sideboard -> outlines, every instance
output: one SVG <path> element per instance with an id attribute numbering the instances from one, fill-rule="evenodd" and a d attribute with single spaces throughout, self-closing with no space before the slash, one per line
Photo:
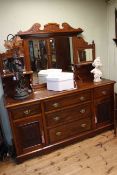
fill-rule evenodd
<path id="1" fill-rule="evenodd" d="M 88 138 L 113 127 L 114 115 L 114 81 L 104 79 L 100 82 L 96 83 L 92 82 L 78 83 L 75 89 L 63 91 L 61 92 L 49 91 L 45 88 L 40 89 L 35 91 L 26 99 L 20 100 L 16 100 L 10 97 L 6 97 L 5 104 L 9 114 L 9 118 L 12 130 L 13 136 L 13 141 L 15 146 L 16 152 L 16 158 L 17 162 L 21 162 L 31 157 L 49 152 L 53 150 L 86 138 Z"/>

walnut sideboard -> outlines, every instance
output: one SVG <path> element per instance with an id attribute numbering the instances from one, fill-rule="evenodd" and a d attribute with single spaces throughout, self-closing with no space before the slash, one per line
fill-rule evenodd
<path id="1" fill-rule="evenodd" d="M 9 114 L 9 118 L 12 130 L 13 138 L 13 142 L 15 146 L 16 152 L 16 159 L 19 163 L 31 157 L 49 152 L 53 150 L 70 144 L 95 135 L 99 133 L 112 128 L 114 119 L 114 81 L 107 80 L 103 80 L 98 83 L 91 82 L 79 83 L 77 88 L 70 90 L 59 92 L 52 91 L 48 91 L 46 88 L 44 89 L 37 90 L 26 99 L 24 100 L 16 100 L 7 97 L 5 100 L 5 104 Z"/>

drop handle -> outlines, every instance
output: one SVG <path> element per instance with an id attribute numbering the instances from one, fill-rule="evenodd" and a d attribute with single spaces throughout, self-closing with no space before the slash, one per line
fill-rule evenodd
<path id="1" fill-rule="evenodd" d="M 84 128 L 88 125 L 85 123 L 84 123 L 80 125 L 82 126 L 80 127 Z"/>
<path id="2" fill-rule="evenodd" d="M 52 106 L 55 108 L 57 108 L 59 105 L 59 103 L 54 103 Z"/>
<path id="3" fill-rule="evenodd" d="M 82 95 L 80 98 L 81 101 L 84 101 L 85 99 L 84 95 L 83 97 Z"/>
<path id="4" fill-rule="evenodd" d="M 24 113 L 26 115 L 30 114 L 31 110 L 25 110 Z"/>
<path id="5" fill-rule="evenodd" d="M 61 136 L 62 132 L 58 131 L 57 133 L 56 131 L 56 136 Z"/>
<path id="6" fill-rule="evenodd" d="M 80 113 L 84 114 L 82 113 L 85 113 L 86 110 L 85 109 L 81 109 L 80 112 Z"/>
<path id="7" fill-rule="evenodd" d="M 55 122 L 56 121 L 59 121 L 61 119 L 59 118 L 61 117 L 57 116 L 53 118 Z"/>
<path id="8" fill-rule="evenodd" d="M 102 94 L 105 95 L 107 94 L 107 91 L 102 91 Z"/>

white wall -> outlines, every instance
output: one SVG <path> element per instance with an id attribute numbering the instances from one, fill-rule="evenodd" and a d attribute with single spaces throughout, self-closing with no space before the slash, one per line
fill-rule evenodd
<path id="1" fill-rule="evenodd" d="M 107 5 L 104 0 L 97 0 L 99 1 L 93 0 L 9 0 L 1 0 L 0 3 L 0 52 L 4 51 L 5 50 L 3 46 L 4 40 L 5 40 L 7 35 L 11 33 L 11 34 L 15 34 L 20 30 L 24 31 L 25 30 L 29 29 L 34 23 L 38 22 L 43 25 L 50 22 L 54 22 L 61 23 L 66 22 L 70 24 L 72 26 L 76 28 L 80 27 L 84 30 L 83 34 L 85 38 L 89 43 L 93 40 L 95 41 L 96 47 L 96 56 L 100 56 L 102 60 L 103 66 L 103 73 L 104 77 L 108 77 L 109 76 L 108 71 L 108 60 L 107 43 L 108 39 L 107 34 Z M 0 89 L 0 94 L 2 94 L 2 92 Z"/>
<path id="2" fill-rule="evenodd" d="M 96 44 L 96 55 L 101 57 L 103 63 L 105 62 L 104 66 L 103 67 L 103 74 L 107 77 L 108 75 L 107 64 L 108 66 L 107 53 L 107 5 L 104 0 L 97 0 L 99 1 L 91 0 L 37 0 L 9 0 L 2 0 L 0 3 L 0 19 L 1 17 L 0 24 L 0 34 L 1 32 L 0 39 L 0 52 L 4 51 L 5 50 L 3 46 L 4 41 L 9 33 L 16 34 L 19 30 L 23 30 L 23 31 L 28 29 L 36 22 L 38 22 L 43 25 L 49 22 L 58 22 L 56 23 L 68 22 L 72 26 L 77 28 L 80 27 L 84 30 L 83 34 L 85 38 L 88 42 L 92 42 L 92 40 L 94 40 Z"/>
<path id="3" fill-rule="evenodd" d="M 10 33 L 16 34 L 19 30 L 26 30 L 32 26 L 35 22 L 39 22 L 43 25 L 49 22 L 56 22 L 58 23 L 67 22 L 73 26 L 74 27 L 79 27 L 83 28 L 84 32 L 84 35 L 87 41 L 90 42 L 94 40 L 96 44 L 96 51 L 97 55 L 102 57 L 102 59 L 107 57 L 107 26 L 106 9 L 106 5 L 105 0 L 97 0 L 99 1 L 91 0 L 37 0 L 9 0 L 3 0 L 0 4 L 0 19 L 1 17 L 0 24 L 0 34 L 1 32 L 0 39 L 0 51 L 4 51 L 3 42 L 6 38 L 6 36 Z"/>

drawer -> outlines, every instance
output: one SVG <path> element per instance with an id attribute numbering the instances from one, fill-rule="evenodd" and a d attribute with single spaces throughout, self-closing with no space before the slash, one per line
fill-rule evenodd
<path id="1" fill-rule="evenodd" d="M 44 104 L 45 111 L 53 110 L 61 108 L 69 105 L 76 104 L 83 102 L 89 101 L 90 100 L 91 102 L 91 91 L 89 90 L 84 91 L 75 93 L 65 96 L 55 98 L 51 99 L 45 101 Z"/>
<path id="2" fill-rule="evenodd" d="M 34 115 L 42 113 L 41 112 L 41 107 L 40 103 L 36 104 L 38 103 L 34 104 L 28 104 L 21 107 L 13 108 L 15 109 L 10 109 L 11 115 L 13 120 L 14 118 L 14 120 L 19 119 L 24 117 L 28 117 Z"/>
<path id="3" fill-rule="evenodd" d="M 97 98 L 109 96 L 113 94 L 113 86 L 111 85 L 107 85 L 105 86 L 99 87 L 94 89 L 94 97 Z"/>
<path id="4" fill-rule="evenodd" d="M 48 128 L 49 127 L 55 126 L 59 124 L 63 124 L 61 123 L 72 121 L 77 120 L 82 118 L 91 117 L 91 103 L 89 103 L 87 104 L 81 105 L 72 107 L 70 108 L 55 112 L 51 113 L 46 115 L 46 120 Z"/>
<path id="5" fill-rule="evenodd" d="M 91 122 L 90 118 L 85 118 L 87 119 L 82 119 L 78 121 L 77 121 L 64 125 L 51 129 L 49 129 L 49 136 L 50 142 L 51 144 L 56 142 L 61 141 L 65 139 L 67 139 L 82 133 L 83 132 L 87 131 L 91 129 Z"/>

